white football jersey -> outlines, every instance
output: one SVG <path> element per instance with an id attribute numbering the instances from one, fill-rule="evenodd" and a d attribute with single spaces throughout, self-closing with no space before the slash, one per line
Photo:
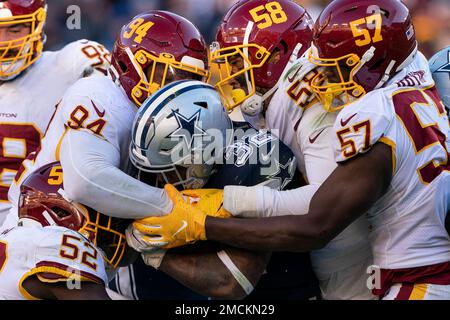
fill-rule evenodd
<path id="1" fill-rule="evenodd" d="M 284 73 L 278 89 L 272 99 L 265 115 L 267 128 L 274 133 L 278 133 L 281 140 L 291 148 L 298 161 L 298 168 L 309 184 L 321 185 L 336 168 L 331 141 L 334 133 L 333 126 L 337 114 L 327 112 L 317 100 L 309 87 L 310 83 L 317 72 L 305 55 L 291 65 Z M 367 267 L 372 264 L 368 234 L 368 227 L 367 220 L 363 217 L 353 223 L 326 246 L 322 249 L 311 252 L 311 257 L 313 268 L 319 280 L 324 299 L 370 299 L 374 298 L 366 284 L 368 276 L 366 272 Z M 291 212 L 296 212 L 294 207 Z"/>
<path id="2" fill-rule="evenodd" d="M 368 213 L 374 264 L 384 269 L 410 268 L 435 264 L 450 261 L 450 239 L 444 227 L 444 220 L 450 204 L 450 175 L 449 152 L 450 148 L 449 123 L 444 107 L 437 94 L 425 57 L 419 52 L 412 63 L 400 72 L 383 88 L 372 91 L 359 100 L 345 107 L 340 113 L 335 123 L 333 140 L 336 162 L 343 162 L 361 153 L 367 152 L 377 142 L 384 143 L 392 148 L 393 158 L 393 177 L 389 188 L 383 197 L 378 200 Z"/>
<path id="3" fill-rule="evenodd" d="M 108 282 L 102 253 L 87 239 L 77 232 L 61 227 L 17 227 L 6 230 L 0 235 L 0 299 L 13 300 L 36 299 L 23 288 L 22 284 L 28 277 L 35 276 L 42 282 L 52 283 L 57 282 L 67 282 L 67 285 L 76 288 L 78 282 L 92 282 L 104 285 Z"/>
<path id="4" fill-rule="evenodd" d="M 100 44 L 85 40 L 81 40 L 65 46 L 62 50 L 54 52 L 44 52 L 38 61 L 17 78 L 11 81 L 0 83 L 0 226 L 10 206 L 8 199 L 8 190 L 23 160 L 32 152 L 39 148 L 41 140 L 58 103 L 69 86 L 82 77 L 95 73 L 106 73 L 109 62 L 109 52 Z"/>
<path id="5" fill-rule="evenodd" d="M 42 147 L 23 162 L 21 169 L 9 191 L 9 199 L 13 204 L 17 204 L 20 196 L 20 184 L 35 170 L 45 165 L 59 160 L 59 146 L 68 130 L 85 130 L 107 141 L 123 153 L 121 167 L 125 167 L 128 157 L 128 149 L 132 125 L 137 108 L 127 97 L 121 89 L 108 77 L 100 75 L 95 75 L 81 79 L 68 89 L 54 116 L 42 141 Z M 17 211 L 14 205 L 4 226 L 11 227 L 17 220 Z"/>

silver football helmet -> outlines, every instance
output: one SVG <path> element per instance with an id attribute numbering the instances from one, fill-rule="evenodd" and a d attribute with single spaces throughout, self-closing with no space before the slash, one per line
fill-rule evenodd
<path id="1" fill-rule="evenodd" d="M 449 46 L 437 52 L 429 61 L 429 64 L 436 87 L 445 106 L 450 111 L 450 46 Z"/>
<path id="2" fill-rule="evenodd" d="M 199 81 L 185 80 L 172 83 L 160 89 L 144 102 L 138 111 L 134 121 L 129 155 L 134 166 L 141 171 L 158 174 L 159 184 L 170 183 L 185 189 L 201 188 L 207 181 L 211 174 L 215 163 L 223 161 L 224 150 L 232 142 L 232 123 L 221 103 L 220 97 L 214 87 Z"/>

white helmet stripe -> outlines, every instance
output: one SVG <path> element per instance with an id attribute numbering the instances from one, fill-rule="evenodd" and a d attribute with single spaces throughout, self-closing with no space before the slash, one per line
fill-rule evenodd
<path id="1" fill-rule="evenodd" d="M 130 48 L 128 46 L 125 50 L 136 71 L 140 76 L 143 81 L 148 82 L 147 76 L 146 75 L 143 71 L 141 67 L 136 63 L 136 60 Z"/>
<path id="2" fill-rule="evenodd" d="M 249 59 L 248 50 L 249 49 L 245 46 L 249 43 L 249 40 L 250 34 L 253 28 L 254 24 L 252 21 L 249 21 L 247 25 L 243 41 L 244 48 L 243 49 L 243 53 L 246 58 Z M 249 73 L 245 72 L 245 77 L 247 85 L 248 90 L 250 90 L 247 92 L 251 92 L 252 91 L 252 87 L 249 77 L 248 79 L 248 74 Z M 247 60 L 244 59 L 244 67 L 247 68 L 249 67 Z"/>

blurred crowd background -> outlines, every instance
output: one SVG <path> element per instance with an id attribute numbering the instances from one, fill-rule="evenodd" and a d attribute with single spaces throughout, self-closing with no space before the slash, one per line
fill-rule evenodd
<path id="1" fill-rule="evenodd" d="M 213 41 L 217 27 L 223 15 L 236 0 L 48 0 L 49 8 L 49 14 L 46 29 L 48 37 L 47 50 L 57 50 L 69 42 L 84 38 L 98 41 L 111 50 L 117 33 L 124 24 L 137 14 L 150 9 L 159 9 L 172 11 L 185 17 L 194 23 L 200 29 L 209 44 Z M 404 0 L 411 11 L 416 29 L 416 35 L 420 44 L 419 48 L 428 58 L 441 48 L 450 45 L 450 0 Z M 81 30 L 68 30 L 66 23 L 68 17 L 67 8 L 75 4 L 81 8 Z M 295 0 L 308 10 L 313 19 L 316 19 L 329 0 Z"/>

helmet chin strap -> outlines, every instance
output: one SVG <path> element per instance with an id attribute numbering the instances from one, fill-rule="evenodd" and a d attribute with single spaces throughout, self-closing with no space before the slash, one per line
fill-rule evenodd
<path id="1" fill-rule="evenodd" d="M 264 103 L 278 88 L 280 84 L 282 77 L 280 77 L 274 87 L 273 87 L 268 91 L 262 95 L 258 93 L 254 94 L 248 98 L 242 103 L 240 107 L 243 113 L 250 116 L 255 116 L 258 114 L 262 113 L 264 107 Z M 298 51 L 299 53 L 303 45 L 299 42 L 294 49 L 286 66 L 284 70 L 288 70 L 298 58 Z"/>
<path id="2" fill-rule="evenodd" d="M 278 88 L 279 87 L 279 83 L 278 82 L 275 86 L 265 93 L 266 94 L 261 95 L 257 93 L 248 98 L 240 105 L 242 112 L 250 116 L 255 116 L 258 114 L 262 113 L 264 105 L 264 103 Z"/>

